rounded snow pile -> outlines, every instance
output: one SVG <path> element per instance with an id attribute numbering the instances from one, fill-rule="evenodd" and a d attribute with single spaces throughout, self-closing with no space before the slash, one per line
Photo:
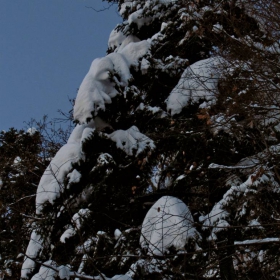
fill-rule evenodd
<path id="1" fill-rule="evenodd" d="M 193 218 L 190 211 L 183 201 L 175 197 L 169 196 L 164 196 L 159 199 L 151 208 L 146 215 L 142 227 L 140 241 L 141 247 L 147 249 L 149 255 L 163 255 L 173 245 L 177 250 L 182 249 L 190 238 L 197 236 L 196 230 L 193 226 Z"/>

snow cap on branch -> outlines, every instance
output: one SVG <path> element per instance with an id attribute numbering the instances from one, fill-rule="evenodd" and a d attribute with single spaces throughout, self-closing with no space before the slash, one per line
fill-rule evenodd
<path id="1" fill-rule="evenodd" d="M 193 218 L 191 213 L 185 203 L 176 197 L 168 196 L 163 196 L 153 205 L 146 215 L 142 227 L 140 241 L 142 248 L 146 248 L 148 250 L 148 254 L 153 255 L 158 255 L 160 256 L 167 252 L 170 247 L 174 246 L 176 250 L 183 249 L 189 239 L 197 237 L 199 235 L 193 225 Z"/>

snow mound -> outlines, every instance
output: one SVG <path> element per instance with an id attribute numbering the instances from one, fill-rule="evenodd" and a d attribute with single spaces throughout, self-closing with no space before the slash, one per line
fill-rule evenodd
<path id="1" fill-rule="evenodd" d="M 60 279 L 65 279 L 70 280 L 71 274 L 70 268 L 66 266 L 62 265 L 63 266 L 58 267 L 58 275 Z"/>
<path id="2" fill-rule="evenodd" d="M 36 198 L 36 213 L 39 214 L 41 213 L 43 206 L 45 202 L 50 202 L 52 205 L 56 199 L 60 196 L 60 193 L 64 191 L 64 187 L 63 183 L 65 178 L 72 169 L 72 164 L 77 162 L 83 158 L 83 155 L 81 149 L 81 142 L 84 130 L 89 127 L 93 127 L 94 123 L 92 122 L 85 125 L 77 125 L 74 129 L 70 136 L 68 141 L 57 153 L 45 171 L 42 177 L 38 186 Z"/>
<path id="3" fill-rule="evenodd" d="M 27 129 L 26 133 L 30 135 L 34 135 L 37 131 L 38 133 L 38 131 L 35 127 L 31 127 Z"/>
<path id="4" fill-rule="evenodd" d="M 80 180 L 82 175 L 81 175 L 75 168 L 72 172 L 67 175 L 67 179 L 68 177 L 69 179 L 68 185 L 72 183 L 78 183 Z"/>
<path id="5" fill-rule="evenodd" d="M 112 30 L 109 37 L 108 44 L 109 48 L 119 47 L 122 43 L 125 40 L 126 36 L 123 32 L 115 28 L 115 29 Z"/>
<path id="6" fill-rule="evenodd" d="M 86 208 L 87 209 L 80 209 L 72 218 L 72 222 L 73 226 L 72 226 L 65 231 L 60 238 L 60 242 L 65 243 L 66 241 L 66 239 L 68 239 L 75 235 L 78 229 L 79 231 L 80 227 L 81 229 L 82 223 L 90 214 L 90 210 Z"/>
<path id="7" fill-rule="evenodd" d="M 48 267 L 41 265 L 39 272 L 32 277 L 31 280 L 43 280 L 41 279 L 48 280 L 55 280 L 57 275 L 57 272 L 54 270 Z M 50 266 L 56 269 L 57 265 L 54 261 L 50 260 L 44 263 L 45 265 Z"/>
<path id="8" fill-rule="evenodd" d="M 143 14 L 143 9 L 140 9 L 136 11 L 129 15 L 128 19 L 128 23 L 130 24 L 135 23 L 137 26 L 139 30 L 142 26 L 147 25 L 152 21 L 152 17 L 144 17 Z"/>
<path id="9" fill-rule="evenodd" d="M 119 12 L 122 17 L 125 17 L 125 12 L 135 8 L 139 8 L 138 3 L 140 2 L 136 1 L 124 0 L 120 7 Z M 144 5 L 143 4 L 143 8 L 150 9 L 154 6 L 153 5 L 160 3 L 160 4 L 167 5 L 171 3 L 175 3 L 174 4 L 179 0 L 149 0 L 147 1 L 143 1 Z M 137 23 L 137 18 L 136 21 Z M 139 9 L 138 10 L 139 12 Z M 131 20 L 132 22 L 132 19 Z"/>
<path id="10" fill-rule="evenodd" d="M 77 96 L 74 107 L 74 119 L 81 123 L 85 123 L 92 118 L 92 114 L 97 115 L 98 110 L 105 110 L 105 104 L 111 104 L 114 97 L 119 93 L 115 87 L 117 85 L 123 87 L 127 86 L 129 81 L 132 77 L 130 70 L 130 66 L 137 66 L 139 63 L 139 59 L 145 55 L 149 49 L 150 45 L 146 40 L 139 42 L 131 42 L 127 45 L 118 53 L 112 53 L 103 58 L 96 59 L 92 62 L 91 66 L 80 87 Z"/>
<path id="11" fill-rule="evenodd" d="M 74 236 L 76 233 L 75 229 L 73 227 L 69 227 L 71 228 L 66 229 L 60 238 L 60 242 L 62 243 L 66 243 L 66 239 L 68 239 Z"/>
<path id="12" fill-rule="evenodd" d="M 111 33 L 109 38 L 108 43 L 109 48 L 114 49 L 114 52 L 119 52 L 126 46 L 130 43 L 140 42 L 140 39 L 137 37 L 133 35 L 128 35 L 126 36 L 122 31 L 115 28 Z"/>
<path id="13" fill-rule="evenodd" d="M 153 150 L 155 147 L 153 140 L 152 140 L 144 134 L 140 133 L 139 129 L 135 126 L 133 126 L 127 130 L 118 130 L 107 136 L 113 141 L 116 142 L 116 146 L 124 151 L 127 155 L 132 156 L 135 154 L 136 156 L 140 154 L 142 152 L 147 149 L 149 149 Z"/>
<path id="14" fill-rule="evenodd" d="M 185 203 L 176 197 L 168 196 L 164 196 L 157 201 L 147 213 L 142 226 L 140 241 L 142 248 L 148 249 L 148 254 L 161 256 L 173 245 L 177 250 L 182 249 L 190 238 L 194 238 L 198 235 L 196 230 L 193 226 L 193 219 L 191 213 Z"/>
<path id="15" fill-rule="evenodd" d="M 23 263 L 21 271 L 21 277 L 25 279 L 26 278 L 28 278 L 28 275 L 32 273 L 36 266 L 35 262 L 32 259 L 36 258 L 41 251 L 43 247 L 42 246 L 42 242 L 43 242 L 41 237 L 34 229 L 31 235 L 30 240 L 26 252 L 26 256 Z M 36 278 L 35 278 L 33 279 L 38 279 Z"/>
<path id="16" fill-rule="evenodd" d="M 167 106 L 167 110 L 170 111 L 171 115 L 179 114 L 185 106 L 187 106 L 190 102 L 195 103 L 199 101 L 199 99 L 204 99 L 208 101 L 214 100 L 216 91 L 217 83 L 219 78 L 219 74 L 217 70 L 217 66 L 222 62 L 220 57 L 216 57 L 198 61 L 187 68 L 183 73 L 178 83 L 172 91 L 166 101 Z"/>

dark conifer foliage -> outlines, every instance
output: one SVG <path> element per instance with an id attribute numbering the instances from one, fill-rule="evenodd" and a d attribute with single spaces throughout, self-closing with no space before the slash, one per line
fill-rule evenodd
<path id="1" fill-rule="evenodd" d="M 30 236 L 32 220 L 35 209 L 35 197 L 36 189 L 42 173 L 47 165 L 48 161 L 42 157 L 43 150 L 42 147 L 42 135 L 32 127 L 26 132 L 21 130 L 12 129 L 0 132 L 0 225 L 0 241 L 0 249 L 1 255 L 0 266 L 5 274 L 4 280 L 11 274 L 14 279 L 19 278 L 20 262 L 23 258 L 22 252 L 25 250 Z"/>

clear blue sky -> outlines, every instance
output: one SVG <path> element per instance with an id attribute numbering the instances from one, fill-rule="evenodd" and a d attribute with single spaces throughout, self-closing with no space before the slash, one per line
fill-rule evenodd
<path id="1" fill-rule="evenodd" d="M 25 126 L 24 121 L 28 121 L 32 118 L 41 119 L 45 113 L 51 118 L 58 116 L 57 109 L 69 111 L 71 107 L 67 97 L 74 98 L 82 80 L 88 70 L 93 58 L 105 56 L 110 32 L 121 20 L 116 11 L 116 4 L 108 10 L 98 13 L 85 6 L 90 6 L 98 10 L 109 5 L 101 0 L 0 0 L 0 32 L 1 36 L 0 43 L 0 130 L 6 130 L 10 127 L 21 128 Z"/>

